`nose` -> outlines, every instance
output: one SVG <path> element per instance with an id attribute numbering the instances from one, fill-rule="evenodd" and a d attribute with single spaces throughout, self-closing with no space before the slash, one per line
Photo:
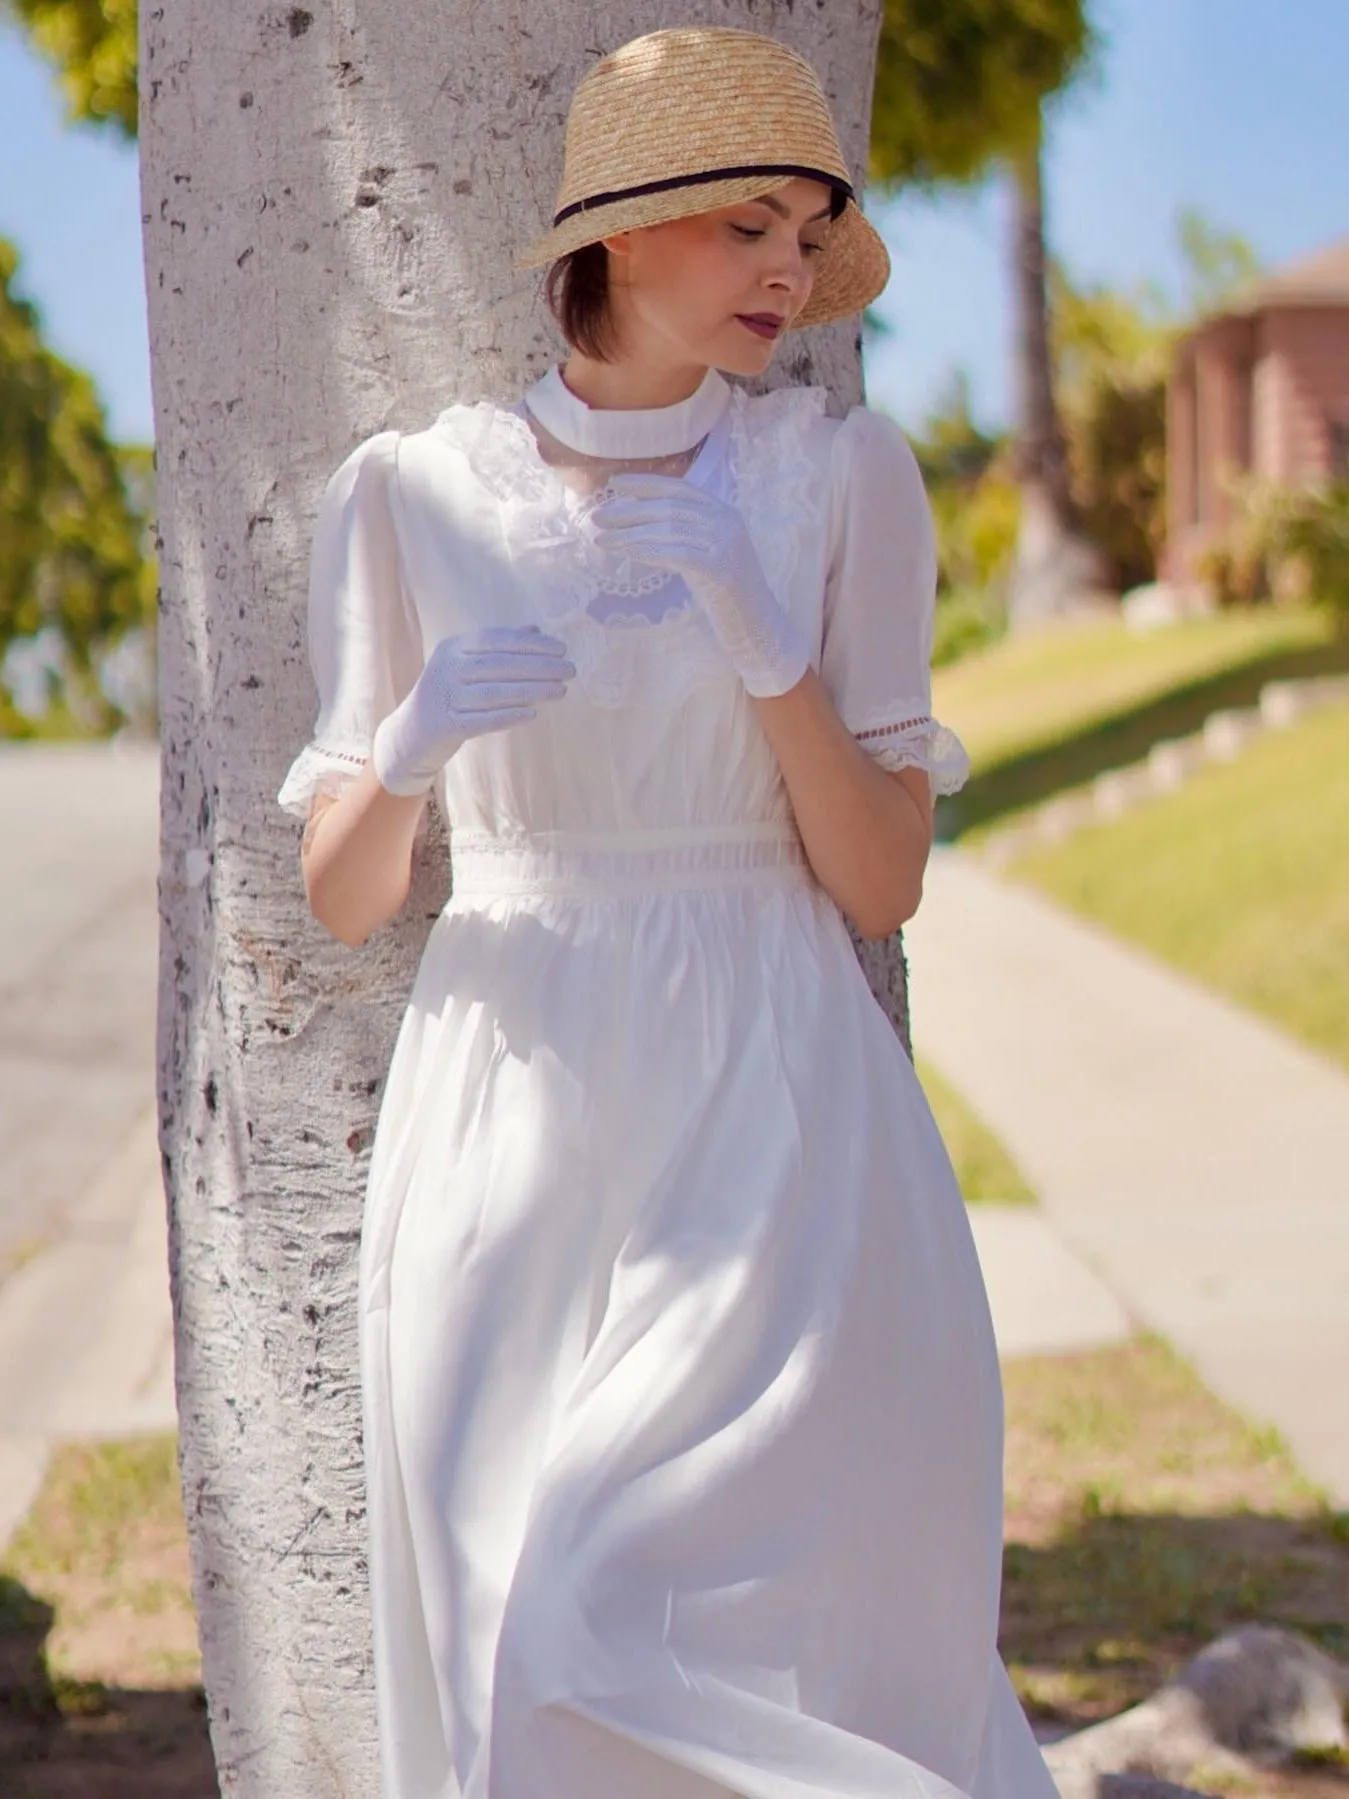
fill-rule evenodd
<path id="1" fill-rule="evenodd" d="M 808 253 L 797 243 L 789 243 L 781 253 L 776 266 L 769 274 L 768 285 L 778 292 L 792 296 L 804 296 L 812 282 L 814 273 Z"/>

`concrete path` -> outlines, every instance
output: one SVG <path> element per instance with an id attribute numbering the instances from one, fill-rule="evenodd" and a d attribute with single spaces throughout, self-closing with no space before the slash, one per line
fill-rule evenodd
<path id="1" fill-rule="evenodd" d="M 968 1208 L 986 1285 L 1001 1359 L 1087 1350 L 1125 1341 L 1136 1333 L 1136 1325 L 1113 1291 L 1079 1255 L 1069 1248 L 1041 1207 L 1022 1204 L 1004 1205 L 980 1203 Z"/>
<path id="2" fill-rule="evenodd" d="M 1341 1505 L 1349 1504 L 1349 1077 L 1257 1020 L 948 848 L 934 856 L 921 911 L 908 930 L 915 1043 L 1008 1145 L 1061 1239 L 1091 1266 L 1132 1315 L 1173 1342 L 1217 1393 L 1252 1418 L 1279 1427 L 1305 1471 Z"/>
<path id="3" fill-rule="evenodd" d="M 0 1551 L 37 1493 L 53 1445 L 61 1440 L 124 1436 L 174 1429 L 173 1360 L 164 1204 L 153 1113 L 145 1113 L 102 1174 L 65 1217 L 59 1235 L 12 1274 L 0 1290 Z"/>
<path id="4" fill-rule="evenodd" d="M 163 1213 L 153 1123 L 158 750 L 154 744 L 0 744 L 0 831 L 5 869 L 0 885 L 0 1545 L 26 1509 L 55 1438 L 171 1422 Z"/>
<path id="5" fill-rule="evenodd" d="M 57 1233 L 63 1215 L 100 1177 L 140 1114 L 153 1103 L 156 951 L 157 746 L 4 744 L 0 746 L 0 842 L 4 845 L 0 900 L 0 1280 L 12 1256 L 30 1255 Z"/>

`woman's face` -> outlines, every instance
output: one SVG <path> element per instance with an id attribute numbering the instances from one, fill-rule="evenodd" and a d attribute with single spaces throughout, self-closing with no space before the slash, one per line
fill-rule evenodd
<path id="1" fill-rule="evenodd" d="M 626 353 L 699 363 L 745 375 L 757 374 L 770 362 L 777 340 L 809 300 L 816 262 L 830 227 L 830 191 L 825 184 L 798 176 L 766 196 L 608 238 L 612 316 Z"/>

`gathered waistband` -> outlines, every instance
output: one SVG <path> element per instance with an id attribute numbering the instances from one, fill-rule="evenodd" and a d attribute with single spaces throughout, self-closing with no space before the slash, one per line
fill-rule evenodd
<path id="1" fill-rule="evenodd" d="M 721 827 L 622 832 L 546 832 L 514 835 L 466 830 L 451 831 L 452 903 L 464 898 L 548 894 L 600 897 L 667 891 L 691 891 L 743 885 L 800 886 L 813 880 L 800 835 L 792 824 L 767 823 Z"/>

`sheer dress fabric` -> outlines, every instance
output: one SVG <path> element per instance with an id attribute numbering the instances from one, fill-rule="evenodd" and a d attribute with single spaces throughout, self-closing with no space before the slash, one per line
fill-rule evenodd
<path id="1" fill-rule="evenodd" d="M 740 507 L 774 591 L 811 635 L 817 668 L 846 724 L 884 765 L 925 767 L 938 791 L 960 784 L 964 751 L 930 716 L 931 524 L 914 460 L 896 427 L 861 407 L 833 421 L 816 389 L 749 398 L 712 374 L 689 402 L 647 413 L 590 412 L 552 371 L 514 407 L 456 406 L 418 434 L 383 433 L 358 448 L 329 483 L 315 534 L 309 620 L 320 717 L 281 794 L 296 812 L 358 772 L 379 719 L 398 702 L 440 636 L 489 624 L 538 624 L 564 640 L 579 670 L 569 692 L 526 726 L 466 743 L 437 784 L 450 829 L 453 895 L 432 929 L 389 1070 L 369 1176 L 359 1283 L 372 1602 L 385 1799 L 1052 1799 L 1053 1790 L 996 1652 L 1001 1533 L 1001 1392 L 984 1290 L 961 1197 L 913 1069 L 862 977 L 843 920 L 810 871 L 768 739 L 686 590 L 596 552 L 588 512 L 608 469 L 662 461 Z"/>

